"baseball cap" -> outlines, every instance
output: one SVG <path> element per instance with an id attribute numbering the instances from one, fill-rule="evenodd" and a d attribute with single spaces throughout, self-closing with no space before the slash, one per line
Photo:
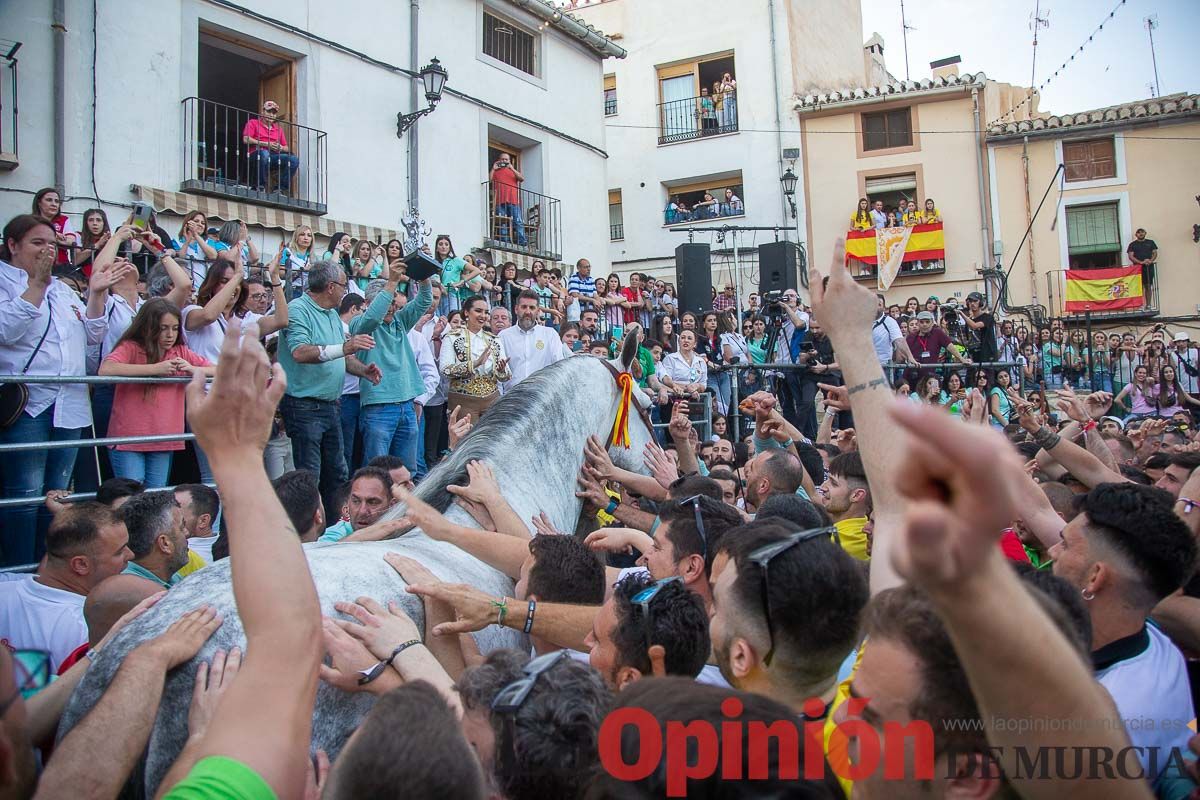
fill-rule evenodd
<path id="1" fill-rule="evenodd" d="M 984 299 L 982 294 L 976 291 L 973 291 L 967 295 L 967 300 L 973 300 L 981 303 Z"/>
<path id="2" fill-rule="evenodd" d="M 1114 422 L 1122 431 L 1125 429 L 1125 424 L 1123 420 L 1118 417 L 1114 416 L 1105 416 L 1100 419 L 1103 421 L 1105 420 Z"/>
<path id="3" fill-rule="evenodd" d="M 1190 341 L 1190 336 L 1185 332 L 1181 331 L 1174 334 L 1173 341 L 1179 342 L 1182 341 Z"/>
<path id="4" fill-rule="evenodd" d="M 934 321 L 935 319 L 934 315 L 928 311 L 921 311 L 916 315 L 916 319 L 920 321 Z"/>

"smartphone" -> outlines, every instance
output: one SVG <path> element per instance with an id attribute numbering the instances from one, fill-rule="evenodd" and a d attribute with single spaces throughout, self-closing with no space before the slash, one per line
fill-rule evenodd
<path id="1" fill-rule="evenodd" d="M 134 203 L 133 207 L 132 222 L 132 226 L 140 231 L 148 230 L 150 217 L 153 213 L 153 209 L 151 205 L 147 203 L 139 201 Z"/>

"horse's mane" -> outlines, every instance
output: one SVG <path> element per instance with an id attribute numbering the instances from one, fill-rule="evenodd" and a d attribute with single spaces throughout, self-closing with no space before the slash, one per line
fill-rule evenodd
<path id="1" fill-rule="evenodd" d="M 558 419 L 566 408 L 579 400 L 578 389 L 582 370 L 606 368 L 599 360 L 591 357 L 573 356 L 540 369 L 517 384 L 484 413 L 464 442 L 426 476 L 414 494 L 441 512 L 446 512 L 455 498 L 445 487 L 464 484 L 468 481 L 467 464 L 474 459 L 496 465 L 515 450 L 526 448 L 539 437 L 538 431 L 544 431 L 548 420 Z"/>

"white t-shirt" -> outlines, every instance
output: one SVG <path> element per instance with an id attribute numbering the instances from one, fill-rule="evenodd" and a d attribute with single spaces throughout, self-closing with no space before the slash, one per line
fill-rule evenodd
<path id="1" fill-rule="evenodd" d="M 893 356 L 893 343 L 904 338 L 896 321 L 886 314 L 873 323 L 872 332 L 873 344 L 877 357 L 881 364 L 889 363 Z"/>
<path id="2" fill-rule="evenodd" d="M 186 330 L 187 320 L 192 312 L 203 307 L 194 304 L 185 307 L 182 311 L 183 318 L 181 322 L 186 345 L 194 352 L 204 357 L 213 364 L 218 363 L 220 351 L 228 324 L 223 315 L 218 317 L 215 321 L 195 330 Z"/>
<path id="3" fill-rule="evenodd" d="M 0 641 L 11 649 L 32 649 L 45 650 L 50 653 L 50 670 L 55 673 L 62 661 L 81 645 L 89 641 L 87 626 L 83 616 L 84 595 L 46 586 L 33 579 L 0 582 Z"/>
<path id="4" fill-rule="evenodd" d="M 1116 649 L 1128 652 L 1114 653 L 1120 660 L 1104 665 L 1105 647 L 1093 653 L 1094 659 L 1100 662 L 1096 677 L 1114 699 L 1120 718 L 1125 721 L 1126 729 L 1149 781 L 1153 783 L 1164 766 L 1168 764 L 1169 749 L 1175 747 L 1186 754 L 1190 733 L 1187 724 L 1193 716 L 1193 705 L 1185 661 L 1179 649 L 1153 623 L 1145 626 L 1146 639 L 1141 639 L 1141 634 L 1118 642 Z M 1158 749 L 1155 757 L 1150 756 L 1148 749 Z"/>
<path id="5" fill-rule="evenodd" d="M 201 557 L 206 564 L 211 564 L 213 560 L 212 550 L 215 543 L 219 537 L 219 534 L 215 534 L 207 537 L 192 537 L 188 539 L 188 547 L 190 551 L 194 552 Z"/>
<path id="6" fill-rule="evenodd" d="M 344 377 L 343 387 L 341 392 L 342 396 L 349 395 L 356 395 L 360 394 L 360 378 L 347 371 Z M 351 337 L 349 324 L 343 321 L 342 326 L 347 339 Z"/>

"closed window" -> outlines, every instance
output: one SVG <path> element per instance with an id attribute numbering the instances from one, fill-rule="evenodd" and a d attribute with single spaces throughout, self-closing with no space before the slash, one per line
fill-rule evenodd
<path id="1" fill-rule="evenodd" d="M 882 112 L 862 114 L 863 138 L 863 150 L 868 151 L 908 146 L 912 146 L 912 129 L 910 109 L 906 108 Z"/>
<path id="2" fill-rule="evenodd" d="M 1066 181 L 1071 182 L 1113 178 L 1117 177 L 1114 141 L 1112 137 L 1097 139 L 1063 142 L 1063 152 Z"/>
<path id="3" fill-rule="evenodd" d="M 1119 266 L 1122 261 L 1122 252 L 1117 202 L 1068 207 L 1066 214 L 1067 220 L 1068 250 L 1071 268 L 1103 268 Z"/>
<path id="4" fill-rule="evenodd" d="M 513 23 L 484 11 L 483 16 L 483 53 L 529 75 L 537 75 L 537 67 L 536 58 L 538 37 Z"/>
<path id="5" fill-rule="evenodd" d="M 616 79 L 614 75 L 609 75 L 604 77 L 604 115 L 615 115 L 617 112 L 617 98 Z"/>

